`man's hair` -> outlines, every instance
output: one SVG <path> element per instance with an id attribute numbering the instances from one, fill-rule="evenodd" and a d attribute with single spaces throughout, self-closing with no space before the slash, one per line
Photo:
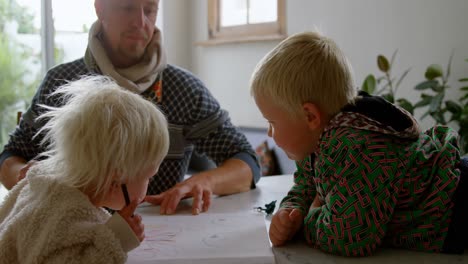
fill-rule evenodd
<path id="1" fill-rule="evenodd" d="M 108 77 L 98 76 L 93 76 L 74 81 L 60 87 L 51 95 L 60 97 L 67 103 L 59 108 L 41 105 L 48 111 L 38 117 L 38 121 L 48 121 L 45 125 L 36 135 L 41 133 L 45 134 L 42 144 L 48 144 L 47 150 L 43 155 L 47 158 L 38 164 L 46 172 L 68 186 L 78 188 L 98 199 L 106 195 L 113 181 L 136 181 L 141 180 L 141 172 L 151 166 L 159 166 L 162 161 L 167 154 L 169 146 L 169 136 L 166 118 L 155 105 L 136 94 L 125 90 Z"/>
<path id="2" fill-rule="evenodd" d="M 335 115 L 345 105 L 353 102 L 357 92 L 354 86 L 351 66 L 345 56 L 334 41 L 315 32 L 305 32 L 293 35 L 284 40 L 264 57 L 257 65 L 251 79 L 251 94 L 255 97 L 266 97 L 274 104 L 284 109 L 293 117 L 298 117 L 302 110 L 302 103 L 315 103 L 321 111 L 331 116 Z"/>

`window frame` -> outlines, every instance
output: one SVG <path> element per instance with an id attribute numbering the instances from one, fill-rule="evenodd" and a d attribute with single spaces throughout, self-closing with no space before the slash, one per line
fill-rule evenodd
<path id="1" fill-rule="evenodd" d="M 43 64 L 42 70 L 44 74 L 51 68 L 55 65 L 54 50 L 55 46 L 54 39 L 55 32 L 54 31 L 54 26 L 52 6 L 52 0 L 41 0 L 41 34 L 42 66 Z"/>
<path id="2" fill-rule="evenodd" d="M 285 0 L 277 0 L 277 6 L 278 18 L 276 22 L 272 22 L 223 27 L 220 24 L 220 0 L 208 0 L 208 36 L 209 42 L 216 44 L 219 43 L 244 42 L 254 41 L 271 40 L 283 39 L 286 37 L 285 32 L 286 27 L 285 18 Z"/>

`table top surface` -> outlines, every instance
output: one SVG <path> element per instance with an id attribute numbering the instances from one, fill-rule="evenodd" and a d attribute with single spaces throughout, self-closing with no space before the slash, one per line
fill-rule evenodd
<path id="1" fill-rule="evenodd" d="M 296 241 L 282 247 L 277 247 L 272 249 L 277 263 L 295 263 L 297 264 L 306 263 L 377 263 L 382 264 L 399 262 L 399 264 L 414 263 L 468 263 L 468 252 L 463 255 L 451 255 L 419 252 L 406 250 L 392 249 L 379 249 L 374 256 L 362 258 L 353 258 L 341 257 L 325 253 L 317 249 L 312 248 L 307 245 L 305 241 Z M 279 175 L 277 176 L 268 176 L 264 177 L 257 183 L 257 188 L 247 192 L 226 196 L 222 196 L 213 198 L 211 207 L 207 213 L 241 213 L 254 210 L 254 207 L 263 206 L 275 200 L 277 201 L 276 211 L 282 198 L 285 196 L 293 184 L 293 177 L 290 175 Z M 178 213 L 189 213 L 191 209 L 190 206 L 190 201 L 185 201 L 178 207 Z M 265 216 L 265 223 L 268 229 L 271 221 L 271 216 Z M 144 210 L 140 210 L 142 214 L 144 220 Z"/>
<path id="2" fill-rule="evenodd" d="M 298 264 L 305 263 L 364 263 L 377 263 L 382 264 L 399 262 L 399 264 L 414 263 L 468 263 L 468 252 L 463 255 L 453 255 L 426 253 L 406 250 L 390 249 L 379 249 L 374 256 L 362 258 L 348 258 L 331 255 L 310 247 L 303 241 L 296 241 L 282 247 L 277 247 L 272 249 L 277 263 L 294 263 Z M 263 206 L 275 200 L 277 201 L 276 211 L 280 201 L 286 194 L 293 184 L 293 180 L 292 175 L 265 176 L 257 183 L 257 188 L 247 192 L 225 196 L 214 197 L 209 211 L 204 213 L 241 213 L 254 210 L 254 207 Z M 178 213 L 189 213 L 191 202 L 187 200 L 182 202 L 178 208 Z M 0 202 L 8 192 L 5 188 L 0 185 Z M 265 223 L 268 229 L 271 221 L 271 216 L 265 216 Z M 145 206 L 138 209 L 144 219 L 145 210 Z"/>

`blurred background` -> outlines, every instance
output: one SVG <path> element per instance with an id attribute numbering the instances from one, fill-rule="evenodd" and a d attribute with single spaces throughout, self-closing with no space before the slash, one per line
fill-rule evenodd
<path id="1" fill-rule="evenodd" d="M 466 83 L 468 76 L 468 37 L 466 30 L 468 23 L 468 1 L 464 0 L 352 0 L 161 0 L 157 25 L 161 28 L 169 62 L 192 71 L 203 81 L 225 109 L 229 111 L 234 124 L 244 129 L 265 132 L 267 124 L 257 109 L 249 93 L 249 78 L 257 62 L 284 38 L 295 33 L 317 29 L 335 40 L 348 56 L 354 68 L 356 87 L 366 86 L 373 93 L 392 96 L 395 102 L 412 106 L 415 114 L 425 128 L 442 121 L 459 130 L 468 114 Z M 16 112 L 26 110 L 46 70 L 60 63 L 80 58 L 86 49 L 88 30 L 96 18 L 93 0 L 0 0 L 0 145 L 4 145 L 16 123 Z M 419 84 L 432 80 L 425 88 Z M 433 71 L 433 75 L 427 75 L 428 66 Z M 382 54 L 379 66 L 376 58 Z"/>

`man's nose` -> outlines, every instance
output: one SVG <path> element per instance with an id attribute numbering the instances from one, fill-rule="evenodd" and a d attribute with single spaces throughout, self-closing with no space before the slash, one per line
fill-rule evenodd
<path id="1" fill-rule="evenodd" d="M 145 18 L 146 18 L 143 6 L 140 7 L 135 9 L 135 10 L 132 15 L 132 24 L 137 27 L 144 27 L 145 23 Z"/>

